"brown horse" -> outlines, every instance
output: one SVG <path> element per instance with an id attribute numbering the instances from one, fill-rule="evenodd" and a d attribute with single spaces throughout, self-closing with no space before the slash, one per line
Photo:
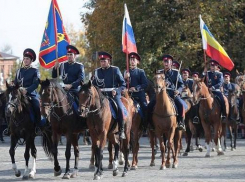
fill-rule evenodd
<path id="1" fill-rule="evenodd" d="M 135 104 L 132 108 L 133 117 L 132 121 L 131 136 L 132 154 L 133 154 L 132 161 L 131 170 L 136 170 L 138 167 L 138 158 L 139 144 L 139 140 L 143 132 L 142 121 L 143 119 L 138 111 L 137 105 L 136 107 Z M 155 96 L 154 84 L 151 80 L 147 79 L 147 88 L 145 89 L 145 93 L 147 93 L 149 100 L 153 99 Z M 126 92 L 126 97 L 128 97 L 128 95 Z"/>
<path id="2" fill-rule="evenodd" d="M 49 157 L 54 158 L 54 175 L 59 176 L 62 172 L 61 168 L 59 164 L 57 156 L 58 154 L 58 148 L 57 148 L 61 135 L 65 135 L 67 140 L 66 147 L 65 155 L 66 159 L 66 169 L 64 174 L 63 179 L 67 179 L 76 177 L 78 172 L 79 153 L 78 140 L 78 134 L 85 129 L 86 122 L 81 118 L 78 115 L 73 107 L 74 100 L 69 98 L 68 98 L 67 94 L 57 81 L 54 79 L 48 80 L 47 78 L 45 81 L 41 81 L 40 98 L 41 96 L 41 114 L 46 117 L 47 117 L 50 123 L 52 131 L 49 135 L 44 135 L 43 141 L 44 140 L 43 144 L 46 153 Z M 71 144 L 74 147 L 75 163 L 73 172 L 70 175 L 70 166 L 71 148 Z"/>
<path id="3" fill-rule="evenodd" d="M 212 135 L 211 130 L 211 126 L 213 127 L 214 133 L 214 141 L 218 155 L 224 155 L 224 153 L 222 150 L 220 142 L 220 136 L 222 131 L 221 116 L 221 111 L 220 106 L 218 102 L 209 92 L 208 88 L 203 81 L 204 80 L 199 80 L 194 82 L 193 89 L 193 100 L 196 105 L 199 101 L 200 102 L 199 113 L 202 125 L 204 129 L 205 135 L 205 140 L 207 144 L 207 152 L 205 156 L 205 157 L 209 157 L 211 156 L 210 152 L 211 146 L 210 148 Z"/>
<path id="4" fill-rule="evenodd" d="M 114 120 L 110 111 L 110 107 L 108 98 L 104 96 L 98 88 L 93 86 L 91 81 L 87 82 L 89 83 L 83 85 L 79 93 L 79 102 L 80 116 L 86 118 L 87 123 L 92 141 L 92 149 L 95 155 L 95 168 L 94 179 L 101 179 L 103 170 L 102 168 L 103 150 L 106 144 L 107 137 L 110 143 L 114 145 L 115 151 L 113 165 L 113 174 L 114 176 L 118 174 L 118 157 L 119 147 L 118 140 L 115 135 L 118 132 L 116 120 Z M 125 129 L 126 139 L 120 142 L 120 146 L 123 153 L 125 157 L 125 161 L 124 170 L 122 175 L 123 177 L 127 175 L 128 167 L 129 143 L 130 139 L 130 131 L 132 123 L 132 116 L 131 109 L 132 107 L 129 102 L 126 98 L 122 97 L 121 99 L 128 112 L 124 119 L 125 123 Z M 112 154 L 110 151 L 110 157 Z"/>
<path id="5" fill-rule="evenodd" d="M 170 168 L 170 151 L 172 151 L 173 157 L 173 163 L 172 167 L 177 169 L 178 163 L 178 153 L 180 149 L 180 143 L 182 132 L 181 130 L 177 130 L 177 123 L 176 112 L 174 106 L 169 97 L 166 90 L 165 75 L 163 74 L 156 74 L 154 77 L 154 85 L 156 89 L 156 104 L 153 113 L 153 121 L 155 128 L 155 134 L 157 137 L 159 141 L 161 152 L 162 159 L 162 163 L 160 167 L 160 169 L 165 169 L 166 167 Z M 167 159 L 165 162 L 165 146 L 163 140 L 163 135 L 165 135 L 168 141 L 167 146 L 168 150 Z M 155 159 L 154 152 L 154 147 L 151 143 L 152 151 L 151 166 L 155 166 L 154 159 Z"/>
<path id="6" fill-rule="evenodd" d="M 239 120 L 239 109 L 237 103 L 237 99 L 240 93 L 240 88 L 237 84 L 235 87 L 235 90 L 231 92 L 229 92 L 228 99 L 230 107 L 230 111 L 228 120 L 227 125 L 227 126 L 229 133 L 231 143 L 230 146 L 232 151 L 236 149 L 236 145 L 237 133 L 238 127 L 237 120 Z M 223 142 L 222 141 L 222 137 L 221 140 L 222 144 L 224 142 L 224 146 L 226 149 L 226 146 L 225 137 Z M 233 136 L 233 132 L 234 130 L 234 134 Z"/>
<path id="7" fill-rule="evenodd" d="M 185 101 L 188 107 L 188 108 L 186 111 L 185 117 L 186 133 L 186 139 L 187 147 L 184 153 L 183 152 L 183 156 L 188 156 L 188 154 L 191 150 L 191 140 L 194 136 L 197 149 L 201 152 L 202 151 L 202 147 L 199 143 L 199 140 L 202 129 L 201 123 L 199 124 L 193 124 L 193 122 L 192 121 L 195 116 L 195 110 L 197 106 L 193 104 L 193 96 L 190 90 L 186 84 L 181 94 L 182 99 Z"/>
<path id="8" fill-rule="evenodd" d="M 17 147 L 17 143 L 18 143 L 21 138 L 25 141 L 20 144 L 26 143 L 24 144 L 26 144 L 24 156 L 25 160 L 25 170 L 22 179 L 34 178 L 36 171 L 36 155 L 37 151 L 34 143 L 35 137 L 35 124 L 33 120 L 32 122 L 30 111 L 31 106 L 29 101 L 26 96 L 23 95 L 19 89 L 18 85 L 14 86 L 10 85 L 6 82 L 7 89 L 5 94 L 6 98 L 8 101 L 7 105 L 6 114 L 11 117 L 9 117 L 10 136 L 11 142 L 9 153 L 11 157 L 12 164 L 12 168 L 15 172 L 15 176 L 18 177 L 22 174 L 21 173 L 17 168 L 17 166 L 15 162 L 15 151 Z M 30 173 L 29 174 L 29 169 L 28 165 L 30 156 L 30 151 L 33 158 L 33 167 Z"/>

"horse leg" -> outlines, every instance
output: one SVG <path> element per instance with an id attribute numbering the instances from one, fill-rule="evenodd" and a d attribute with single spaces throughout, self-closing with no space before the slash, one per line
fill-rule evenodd
<path id="1" fill-rule="evenodd" d="M 182 132 L 181 130 L 175 130 L 174 143 L 174 148 L 175 152 L 174 159 L 173 163 L 172 168 L 177 168 L 178 166 L 178 155 L 180 151 L 180 144 L 181 140 Z"/>
<path id="2" fill-rule="evenodd" d="M 129 154 L 130 142 L 130 132 L 126 132 L 126 139 L 122 141 L 123 143 L 123 147 L 122 145 L 123 152 L 125 159 L 124 166 L 124 170 L 122 174 L 122 177 L 125 177 L 127 175 L 128 169 L 128 162 L 129 164 L 128 158 Z"/>
<path id="3" fill-rule="evenodd" d="M 233 139 L 232 126 L 230 125 L 228 126 L 229 132 L 230 141 L 231 143 L 230 142 L 231 151 L 233 151 Z"/>
<path id="4" fill-rule="evenodd" d="M 205 139 L 207 150 L 206 155 L 205 153 L 205 157 L 211 157 L 211 153 L 210 155 L 211 149 L 211 128 L 206 122 L 201 119 L 201 120 L 203 127 L 205 135 Z"/>
<path id="5" fill-rule="evenodd" d="M 201 133 L 200 128 L 201 127 L 196 128 L 196 134 L 195 139 L 197 148 L 199 151 L 200 152 L 204 151 L 203 150 L 203 148 L 200 144 L 200 137 Z"/>
<path id="6" fill-rule="evenodd" d="M 35 177 L 36 171 L 36 156 L 37 152 L 34 141 L 35 139 L 35 137 L 33 137 L 31 141 L 31 154 L 33 158 L 33 166 L 30 173 L 29 174 L 29 178 L 33 178 L 32 179 Z"/>
<path id="7" fill-rule="evenodd" d="M 237 124 L 235 124 L 234 131 L 234 149 L 236 149 L 236 145 L 237 135 L 238 129 L 237 128 Z"/>
<path id="8" fill-rule="evenodd" d="M 64 177 L 63 175 L 62 179 L 70 179 L 70 165 L 71 149 L 71 135 L 69 134 L 67 134 L 66 137 L 67 140 L 65 153 L 66 161 L 66 167 Z"/>
<path id="9" fill-rule="evenodd" d="M 30 150 L 31 144 L 30 137 L 32 136 L 27 136 L 26 139 L 26 146 L 24 155 L 25 161 L 25 166 L 26 164 L 24 172 L 22 179 L 24 180 L 27 180 L 29 177 L 29 169 L 28 165 L 30 156 Z"/>
<path id="10" fill-rule="evenodd" d="M 59 164 L 58 159 L 58 147 L 59 137 L 57 133 L 53 133 L 52 140 L 53 140 L 52 151 L 54 159 L 54 176 L 58 176 L 61 175 L 62 171 Z"/>
<path id="11" fill-rule="evenodd" d="M 15 161 L 15 149 L 17 142 L 18 139 L 13 135 L 10 136 L 11 140 L 11 144 L 9 152 L 11 158 L 12 166 L 13 171 L 14 169 L 15 175 L 16 177 L 20 177 L 21 173 L 18 169 L 16 164 Z"/>
<path id="12" fill-rule="evenodd" d="M 91 145 L 91 155 L 90 160 L 89 169 L 94 169 L 95 165 L 94 166 L 95 154 L 95 149 L 93 145 Z"/>
<path id="13" fill-rule="evenodd" d="M 224 155 L 224 151 L 223 153 L 220 142 L 220 135 L 222 132 L 222 126 L 220 120 L 218 124 L 217 122 L 214 126 L 214 133 L 215 131 L 214 136 L 214 142 L 216 146 L 217 154 L 220 155 Z"/>
<path id="14" fill-rule="evenodd" d="M 160 170 L 162 170 L 166 169 L 165 162 L 166 162 L 165 159 L 165 146 L 163 141 L 163 137 L 159 134 L 157 136 L 159 143 L 161 152 L 162 162 L 160 168 Z"/>
<path id="15" fill-rule="evenodd" d="M 108 141 L 108 145 L 109 159 L 108 169 L 113 169 L 113 163 L 112 165 L 113 157 L 112 144 L 112 142 L 110 141 Z"/>
<path id="16" fill-rule="evenodd" d="M 220 138 L 221 142 L 221 147 L 224 152 L 226 149 L 226 123 L 222 123 L 222 127 L 221 138 L 220 136 L 221 140 Z"/>
<path id="17" fill-rule="evenodd" d="M 120 147 L 118 143 L 116 142 L 112 145 L 114 145 L 115 150 L 113 164 L 113 176 L 117 176 L 119 171 L 118 168 L 118 160 Z"/>
<path id="18" fill-rule="evenodd" d="M 189 127 L 186 128 L 186 133 L 187 147 L 183 155 L 184 156 L 188 156 L 188 154 L 190 151 L 191 139 L 192 135 L 191 131 Z"/>
<path id="19" fill-rule="evenodd" d="M 97 180 L 102 178 L 103 176 L 102 160 L 103 158 L 103 150 L 105 146 L 106 143 L 107 133 L 105 130 L 101 135 L 99 143 L 101 145 L 97 146 L 96 146 L 95 150 L 96 160 L 96 171 L 94 175 L 94 180 Z"/>
<path id="20" fill-rule="evenodd" d="M 71 178 L 75 178 L 78 174 L 79 158 L 79 147 L 78 142 L 79 138 L 78 140 L 78 136 L 77 134 L 73 134 L 71 140 L 72 146 L 73 144 L 74 152 L 75 160 L 74 169 L 71 175 Z"/>
<path id="21" fill-rule="evenodd" d="M 153 131 L 149 130 L 149 135 L 151 148 L 152 150 L 151 161 L 150 166 L 155 166 L 155 161 L 154 163 L 155 157 L 154 147 L 155 145 L 155 135 Z"/>

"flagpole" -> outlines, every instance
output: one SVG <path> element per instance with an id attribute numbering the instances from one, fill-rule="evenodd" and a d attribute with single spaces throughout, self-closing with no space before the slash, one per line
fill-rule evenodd
<path id="1" fill-rule="evenodd" d="M 58 49 L 57 34 L 57 26 L 56 17 L 55 6 L 54 1 L 56 0 L 52 0 L 53 5 L 53 9 L 54 21 L 55 37 L 56 51 L 56 62 L 58 62 Z M 59 80 L 59 67 L 57 67 L 57 80 Z"/>
<path id="2" fill-rule="evenodd" d="M 127 75 L 129 72 L 129 68 L 128 55 L 128 50 L 127 41 L 127 37 L 125 38 L 126 50 L 126 63 Z M 127 80 L 127 89 L 129 89 L 129 77 Z M 125 24 L 125 32 L 126 32 L 127 18 L 124 19 L 126 19 Z"/>

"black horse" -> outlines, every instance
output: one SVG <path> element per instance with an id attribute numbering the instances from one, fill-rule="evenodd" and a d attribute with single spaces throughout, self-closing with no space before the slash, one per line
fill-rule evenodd
<path id="1" fill-rule="evenodd" d="M 25 170 L 23 175 L 23 179 L 34 178 L 36 171 L 36 159 L 37 151 L 34 143 L 35 135 L 35 124 L 33 120 L 31 118 L 30 109 L 31 107 L 28 98 L 21 93 L 18 85 L 14 86 L 10 86 L 7 82 L 6 85 L 7 86 L 6 95 L 7 99 L 9 95 L 9 101 L 7 104 L 7 108 L 6 113 L 10 116 L 9 121 L 10 134 L 11 144 L 9 152 L 11 157 L 12 164 L 12 168 L 15 172 L 15 176 L 18 177 L 22 174 L 21 173 L 17 168 L 17 166 L 15 162 L 15 150 L 17 146 L 18 141 L 22 138 L 25 142 L 26 146 L 24 155 L 25 161 Z M 31 149 L 31 154 L 33 158 L 33 167 L 30 173 L 29 174 L 29 169 L 28 165 L 30 156 L 30 151 Z"/>
<path id="2" fill-rule="evenodd" d="M 51 132 L 43 135 L 43 145 L 45 153 L 50 157 L 54 159 L 54 175 L 59 176 L 62 171 L 58 161 L 58 148 L 57 148 L 61 135 L 65 135 L 67 140 L 66 147 L 65 155 L 66 159 L 66 169 L 64 174 L 63 179 L 67 179 L 76 177 L 78 173 L 79 152 L 78 139 L 78 134 L 86 129 L 86 123 L 84 119 L 80 118 L 78 114 L 73 106 L 74 102 L 74 99 L 70 98 L 65 91 L 58 82 L 54 79 L 49 80 L 47 78 L 45 81 L 41 81 L 40 95 L 41 99 L 41 114 L 46 117 L 49 121 L 51 126 Z M 71 144 L 74 147 L 75 163 L 73 172 L 70 175 L 70 166 L 71 148 Z"/>

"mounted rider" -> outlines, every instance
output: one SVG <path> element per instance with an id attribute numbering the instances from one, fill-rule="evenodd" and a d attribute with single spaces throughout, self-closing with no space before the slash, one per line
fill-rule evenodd
<path id="1" fill-rule="evenodd" d="M 204 71 L 205 80 L 207 81 L 207 85 L 209 89 L 209 91 L 213 93 L 215 97 L 217 97 L 221 107 L 221 115 L 222 121 L 226 119 L 228 114 L 226 110 L 227 106 L 227 102 L 226 102 L 224 97 L 221 91 L 221 88 L 224 82 L 223 75 L 223 73 L 219 71 L 217 71 L 219 64 L 216 60 L 210 60 L 210 70 L 205 73 Z"/>
<path id="2" fill-rule="evenodd" d="M 99 87 L 104 95 L 106 95 L 113 99 L 116 103 L 118 107 L 118 113 L 119 131 L 119 135 L 120 139 L 124 139 L 126 138 L 124 130 L 124 126 L 125 124 L 123 118 L 123 107 L 124 107 L 121 100 L 121 92 L 126 88 L 126 84 L 124 79 L 118 67 L 110 65 L 112 57 L 109 53 L 105 52 L 98 52 L 98 54 L 100 62 L 101 67 L 96 69 L 95 70 L 94 76 L 93 85 Z"/>
<path id="3" fill-rule="evenodd" d="M 20 86 L 20 90 L 22 94 L 27 96 L 28 97 L 33 109 L 37 126 L 41 126 L 41 122 L 40 105 L 39 96 L 36 90 L 38 87 L 40 78 L 40 74 L 38 69 L 32 67 L 31 65 L 36 59 L 36 55 L 35 53 L 32 49 L 28 48 L 24 50 L 23 55 L 23 67 L 17 70 L 16 75 L 14 82 L 15 85 L 19 85 Z"/>
<path id="4" fill-rule="evenodd" d="M 136 66 L 141 62 L 141 58 L 139 54 L 134 52 L 132 52 L 128 55 L 130 63 L 130 67 L 129 72 L 125 72 L 124 77 L 124 79 L 129 81 L 129 92 L 131 93 L 131 97 L 139 103 L 143 111 L 143 125 L 144 129 L 146 129 L 148 124 L 147 121 L 147 112 L 148 114 L 147 107 L 147 103 L 144 89 L 146 89 L 148 85 L 147 80 L 147 78 L 143 69 L 140 69 Z"/>
<path id="5" fill-rule="evenodd" d="M 193 80 L 194 79 L 190 78 L 189 77 L 191 73 L 191 71 L 187 68 L 183 69 L 182 68 L 181 74 L 182 72 L 182 77 L 184 85 L 188 87 L 190 90 L 192 94 L 193 91 Z"/>
<path id="6" fill-rule="evenodd" d="M 229 72 L 225 72 L 223 73 L 224 77 L 223 89 L 223 93 L 228 99 L 229 93 L 235 93 L 236 95 L 235 90 L 236 92 L 236 87 L 235 83 L 230 82 L 230 80 L 231 74 Z M 240 123 L 240 118 L 239 114 L 238 114 L 236 119 L 237 123 Z M 231 106 L 229 103 L 229 108 L 231 108 Z M 239 103 L 239 101 L 238 99 L 238 102 L 236 102 Z M 238 108 L 239 106 L 239 104 L 238 104 Z"/>
<path id="7" fill-rule="evenodd" d="M 57 70 L 59 67 L 59 72 L 64 84 L 64 88 L 74 99 L 78 107 L 78 95 L 79 87 L 81 82 L 84 82 L 85 73 L 84 72 L 84 65 L 75 61 L 76 56 L 79 54 L 79 50 L 75 47 L 71 45 L 68 45 L 66 48 L 68 61 L 64 63 L 59 64 L 59 62 L 56 62 L 54 67 L 52 71 L 52 78 L 57 78 Z"/>
<path id="8" fill-rule="evenodd" d="M 177 108 L 178 114 L 177 116 L 178 128 L 182 130 L 185 130 L 185 121 L 184 123 L 185 115 L 185 111 L 184 106 L 186 106 L 186 104 L 180 97 L 180 93 L 181 93 L 184 86 L 181 76 L 178 70 L 172 68 L 173 57 L 170 55 L 165 55 L 162 57 L 164 68 L 164 69 L 157 71 L 165 74 L 165 78 L 167 86 L 167 92 L 169 96 L 173 99 L 175 104 Z M 148 104 L 149 112 L 149 120 L 152 128 L 152 115 L 156 100 L 154 100 Z M 177 88 L 176 86 L 177 84 Z"/>

